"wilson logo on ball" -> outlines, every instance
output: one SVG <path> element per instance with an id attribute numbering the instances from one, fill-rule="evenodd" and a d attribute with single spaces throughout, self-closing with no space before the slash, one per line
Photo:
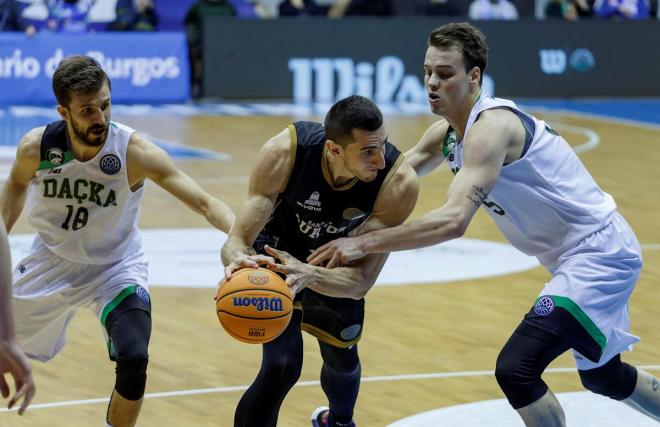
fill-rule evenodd
<path id="1" fill-rule="evenodd" d="M 248 281 L 253 284 L 256 285 L 263 285 L 269 282 L 269 275 L 257 272 L 256 273 L 252 273 L 248 275 Z"/>
<path id="2" fill-rule="evenodd" d="M 262 311 L 283 312 L 283 304 L 281 298 L 275 297 L 271 298 L 259 297 L 251 297 L 253 298 L 246 297 L 242 298 L 238 297 L 232 297 L 233 307 L 246 307 L 253 306 L 258 311 Z"/>

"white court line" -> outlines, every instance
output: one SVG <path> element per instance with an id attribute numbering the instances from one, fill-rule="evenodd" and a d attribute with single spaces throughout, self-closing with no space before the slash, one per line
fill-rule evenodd
<path id="1" fill-rule="evenodd" d="M 482 371 L 444 372 L 433 373 L 362 377 L 361 383 L 403 381 L 446 378 L 456 378 L 490 376 L 494 376 L 494 370 L 486 370 Z M 247 390 L 250 385 L 243 385 L 241 386 L 233 386 L 172 391 L 168 392 L 150 393 L 145 394 L 144 399 L 162 398 L 206 394 L 213 394 L 228 393 Z M 30 405 L 29 410 L 33 410 L 60 407 L 104 403 L 108 402 L 110 398 L 97 398 L 91 399 L 66 401 L 36 404 Z M 551 368 L 544 371 L 544 373 L 563 373 L 576 372 L 576 368 Z M 299 381 L 293 387 L 299 387 L 320 386 L 320 381 Z M 646 365 L 637 367 L 647 370 L 660 370 L 660 365 Z M 0 413 L 17 411 L 17 407 L 10 410 L 3 408 Z"/>
<path id="2" fill-rule="evenodd" d="M 660 250 L 660 243 L 654 243 L 650 244 L 642 244 L 640 245 L 643 250 Z"/>

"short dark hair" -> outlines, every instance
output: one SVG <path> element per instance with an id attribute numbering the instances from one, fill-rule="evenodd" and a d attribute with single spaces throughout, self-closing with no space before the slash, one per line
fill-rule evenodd
<path id="1" fill-rule="evenodd" d="M 53 76 L 52 87 L 54 93 L 58 104 L 67 107 L 71 100 L 71 93 L 90 94 L 100 91 L 105 81 L 111 87 L 109 78 L 103 70 L 98 62 L 89 56 L 70 56 L 63 59 L 59 64 Z"/>
<path id="2" fill-rule="evenodd" d="M 433 30 L 429 36 L 429 46 L 439 48 L 454 48 L 461 52 L 463 56 L 465 64 L 466 72 L 477 66 L 481 72 L 480 84 L 482 82 L 487 63 L 488 55 L 488 48 L 485 36 L 479 29 L 468 23 L 463 23 L 452 23 L 444 25 Z"/>
<path id="3" fill-rule="evenodd" d="M 325 131 L 327 139 L 332 140 L 336 142 L 344 147 L 353 142 L 352 135 L 353 129 L 359 129 L 371 132 L 379 129 L 383 123 L 383 117 L 381 112 L 377 105 L 367 98 L 358 95 L 354 95 L 340 100 L 333 105 L 326 115 L 324 122 Z"/>

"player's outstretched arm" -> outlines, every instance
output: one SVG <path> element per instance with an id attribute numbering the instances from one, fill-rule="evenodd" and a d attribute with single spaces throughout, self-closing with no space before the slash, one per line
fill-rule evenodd
<path id="1" fill-rule="evenodd" d="M 512 113 L 503 113 L 512 116 L 503 118 L 499 113 L 485 114 L 475 123 L 464 143 L 464 165 L 454 178 L 448 190 L 446 203 L 440 208 L 427 213 L 421 218 L 409 222 L 400 226 L 378 230 L 350 238 L 337 239 L 320 247 L 309 256 L 310 263 L 318 265 L 329 259 L 328 267 L 349 263 L 367 254 L 406 250 L 436 244 L 462 236 L 477 210 L 481 205 L 494 185 L 499 175 L 510 146 L 520 125 L 519 121 Z"/>
<path id="2" fill-rule="evenodd" d="M 405 152 L 406 159 L 410 165 L 420 177 L 425 176 L 440 166 L 444 159 L 442 145 L 446 135 L 449 125 L 446 120 L 441 119 L 430 126 L 422 136 L 417 144 L 411 149 Z"/>
<path id="3" fill-rule="evenodd" d="M 146 178 L 151 180 L 176 197 L 194 211 L 204 216 L 211 225 L 220 230 L 228 233 L 234 220 L 234 213 L 225 202 L 211 195 L 207 192 L 189 176 L 176 166 L 168 154 L 155 144 L 134 132 L 128 144 L 127 155 L 129 181 L 132 186 Z"/>
<path id="4" fill-rule="evenodd" d="M 15 160 L 8 178 L 0 194 L 0 209 L 7 233 L 11 230 L 21 213 L 24 206 L 27 192 L 30 182 L 38 170 L 40 158 L 40 146 L 41 140 L 45 127 L 36 128 L 25 134 L 19 143 Z"/>
<path id="5" fill-rule="evenodd" d="M 265 225 L 273 211 L 279 193 L 285 189 L 292 169 L 291 152 L 292 141 L 289 129 L 287 128 L 266 142 L 259 152 L 250 174 L 248 195 L 241 205 L 228 239 L 221 251 L 222 261 L 226 268 L 225 275 L 229 276 L 237 269 L 243 267 L 256 267 L 260 264 L 273 265 L 272 258 L 262 255 L 257 255 L 251 246 Z"/>
<path id="6" fill-rule="evenodd" d="M 10 396 L 10 390 L 5 378 L 5 374 L 13 377 L 15 390 L 8 403 L 9 410 L 18 402 L 22 400 L 19 407 L 18 413 L 22 415 L 35 394 L 35 385 L 32 377 L 31 366 L 18 344 L 14 330 L 11 288 L 11 270 L 10 251 L 4 224 L 0 219 L 0 393 L 4 399 Z"/>
<path id="7" fill-rule="evenodd" d="M 319 293 L 334 297 L 359 299 L 365 296 L 374 284 L 387 258 L 387 254 L 372 254 L 349 266 L 332 269 L 302 263 L 285 252 L 267 249 L 269 253 L 280 260 L 276 270 L 287 275 L 287 282 L 294 291 L 307 287 Z M 392 174 L 391 179 L 387 182 L 374 206 L 374 210 L 367 221 L 354 232 L 359 233 L 400 225 L 406 220 L 414 208 L 419 190 L 417 178 L 415 173 L 404 159 Z"/>

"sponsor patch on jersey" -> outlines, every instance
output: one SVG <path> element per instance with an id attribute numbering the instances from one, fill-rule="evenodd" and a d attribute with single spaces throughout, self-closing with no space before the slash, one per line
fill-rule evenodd
<path id="1" fill-rule="evenodd" d="M 356 208 L 348 208 L 343 211 L 342 215 L 345 220 L 351 221 L 359 219 L 367 215 L 366 214 L 366 213 Z"/>
<path id="2" fill-rule="evenodd" d="M 356 338 L 360 333 L 361 329 L 361 325 L 359 324 L 355 324 L 343 329 L 340 333 L 340 335 L 342 339 L 348 341 Z"/>
<path id="3" fill-rule="evenodd" d="M 121 169 L 121 161 L 116 155 L 112 154 L 105 154 L 100 160 L 100 167 L 103 172 L 108 175 L 116 175 Z"/>
<path id="4" fill-rule="evenodd" d="M 548 315 L 553 311 L 555 306 L 553 301 L 551 297 L 547 296 L 541 296 L 537 302 L 534 307 L 534 311 L 537 315 L 544 316 Z"/>
<path id="5" fill-rule="evenodd" d="M 62 150 L 58 148 L 54 147 L 53 148 L 49 148 L 46 153 L 46 159 L 51 165 L 56 166 L 60 166 L 64 161 L 64 154 Z"/>
<path id="6" fill-rule="evenodd" d="M 266 284 L 269 280 L 269 277 L 267 273 L 258 272 L 255 272 L 248 274 L 248 281 L 253 284 L 259 286 Z"/>
<path id="7" fill-rule="evenodd" d="M 135 293 L 139 299 L 143 301 L 144 303 L 148 304 L 150 299 L 149 294 L 146 289 L 140 286 L 137 286 Z"/>

